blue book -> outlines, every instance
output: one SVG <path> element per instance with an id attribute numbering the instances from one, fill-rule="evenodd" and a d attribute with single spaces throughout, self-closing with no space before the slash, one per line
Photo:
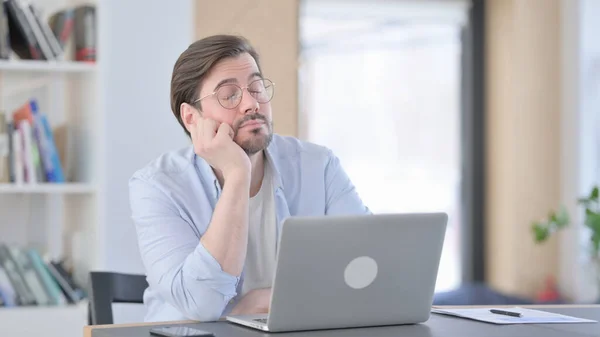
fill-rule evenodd
<path id="1" fill-rule="evenodd" d="M 34 121 L 34 130 L 38 145 L 41 159 L 47 181 L 61 183 L 65 181 L 64 176 L 53 135 L 52 130 L 45 115 L 39 112 L 39 108 L 35 99 L 30 100 L 30 105 Z"/>
<path id="2" fill-rule="evenodd" d="M 52 130 L 45 115 L 40 114 L 40 120 L 48 140 L 48 146 L 49 156 L 52 164 L 53 170 L 53 181 L 61 183 L 65 182 L 65 180 L 63 171 L 58 154 Z"/>
<path id="3" fill-rule="evenodd" d="M 56 281 L 47 269 L 46 265 L 42 259 L 37 251 L 33 249 L 29 249 L 27 253 L 39 278 L 41 279 L 46 291 L 50 297 L 52 304 L 57 305 L 63 305 L 67 303 L 66 299 L 63 294 L 60 287 Z"/>

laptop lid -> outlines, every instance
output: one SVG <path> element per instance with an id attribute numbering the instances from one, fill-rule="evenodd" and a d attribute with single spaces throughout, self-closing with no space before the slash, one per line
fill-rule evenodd
<path id="1" fill-rule="evenodd" d="M 282 229 L 268 323 L 269 331 L 287 331 L 415 323 L 424 322 L 429 318 L 447 222 L 447 215 L 443 213 L 423 214 L 385 214 L 352 216 L 292 217 L 285 220 Z"/>

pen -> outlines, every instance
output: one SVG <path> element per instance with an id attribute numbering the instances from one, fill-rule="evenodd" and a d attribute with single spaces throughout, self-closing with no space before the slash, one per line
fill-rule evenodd
<path id="1" fill-rule="evenodd" d="M 492 309 L 489 311 L 495 314 L 498 314 L 510 316 L 515 317 L 521 317 L 522 315 L 521 313 L 515 312 L 506 311 L 504 310 Z"/>

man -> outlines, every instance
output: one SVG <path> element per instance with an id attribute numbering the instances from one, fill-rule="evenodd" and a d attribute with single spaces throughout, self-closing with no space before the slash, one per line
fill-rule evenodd
<path id="1" fill-rule="evenodd" d="M 292 138 L 273 134 L 271 102 L 275 85 L 263 76 L 256 51 L 241 37 L 220 35 L 206 38 L 192 44 L 182 53 L 174 66 L 171 85 L 171 108 L 178 121 L 191 139 L 193 146 L 174 152 L 164 154 L 134 174 L 129 183 L 131 209 L 149 285 L 143 297 L 147 308 L 146 321 L 189 320 L 213 321 L 226 314 L 267 313 L 269 304 L 279 235 L 285 217 L 301 215 L 363 214 L 369 212 L 360 199 L 338 160 L 328 149 Z"/>

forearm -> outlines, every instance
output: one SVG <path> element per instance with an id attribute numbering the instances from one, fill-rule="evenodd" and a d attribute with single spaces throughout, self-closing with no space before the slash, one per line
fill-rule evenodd
<path id="1" fill-rule="evenodd" d="M 161 298 L 179 311 L 189 319 L 208 321 L 218 319 L 231 299 L 237 295 L 236 290 L 239 278 L 222 271 L 221 266 L 199 241 L 197 234 L 181 215 L 177 207 L 163 191 L 150 181 L 134 176 L 130 181 L 130 199 L 132 211 L 132 218 L 135 224 L 141 256 L 151 290 L 159 294 Z M 202 206 L 203 210 L 212 211 L 208 203 Z"/>
<path id="2" fill-rule="evenodd" d="M 225 181 L 222 193 L 216 206 L 207 230 L 201 239 L 201 243 L 205 248 L 217 261 L 221 266 L 223 271 L 231 275 L 238 276 L 241 274 L 246 254 L 248 236 L 249 198 L 250 175 L 242 173 L 228 177 Z"/>
<path id="3" fill-rule="evenodd" d="M 156 288 L 165 300 L 180 311 L 188 319 L 203 321 L 213 321 L 218 320 L 221 316 L 230 299 L 235 296 L 235 282 L 233 276 L 231 282 L 224 276 L 214 276 L 209 279 L 203 279 L 200 282 L 197 278 L 197 271 L 190 263 L 186 263 L 186 266 L 173 272 L 163 274 L 160 278 Z"/>

